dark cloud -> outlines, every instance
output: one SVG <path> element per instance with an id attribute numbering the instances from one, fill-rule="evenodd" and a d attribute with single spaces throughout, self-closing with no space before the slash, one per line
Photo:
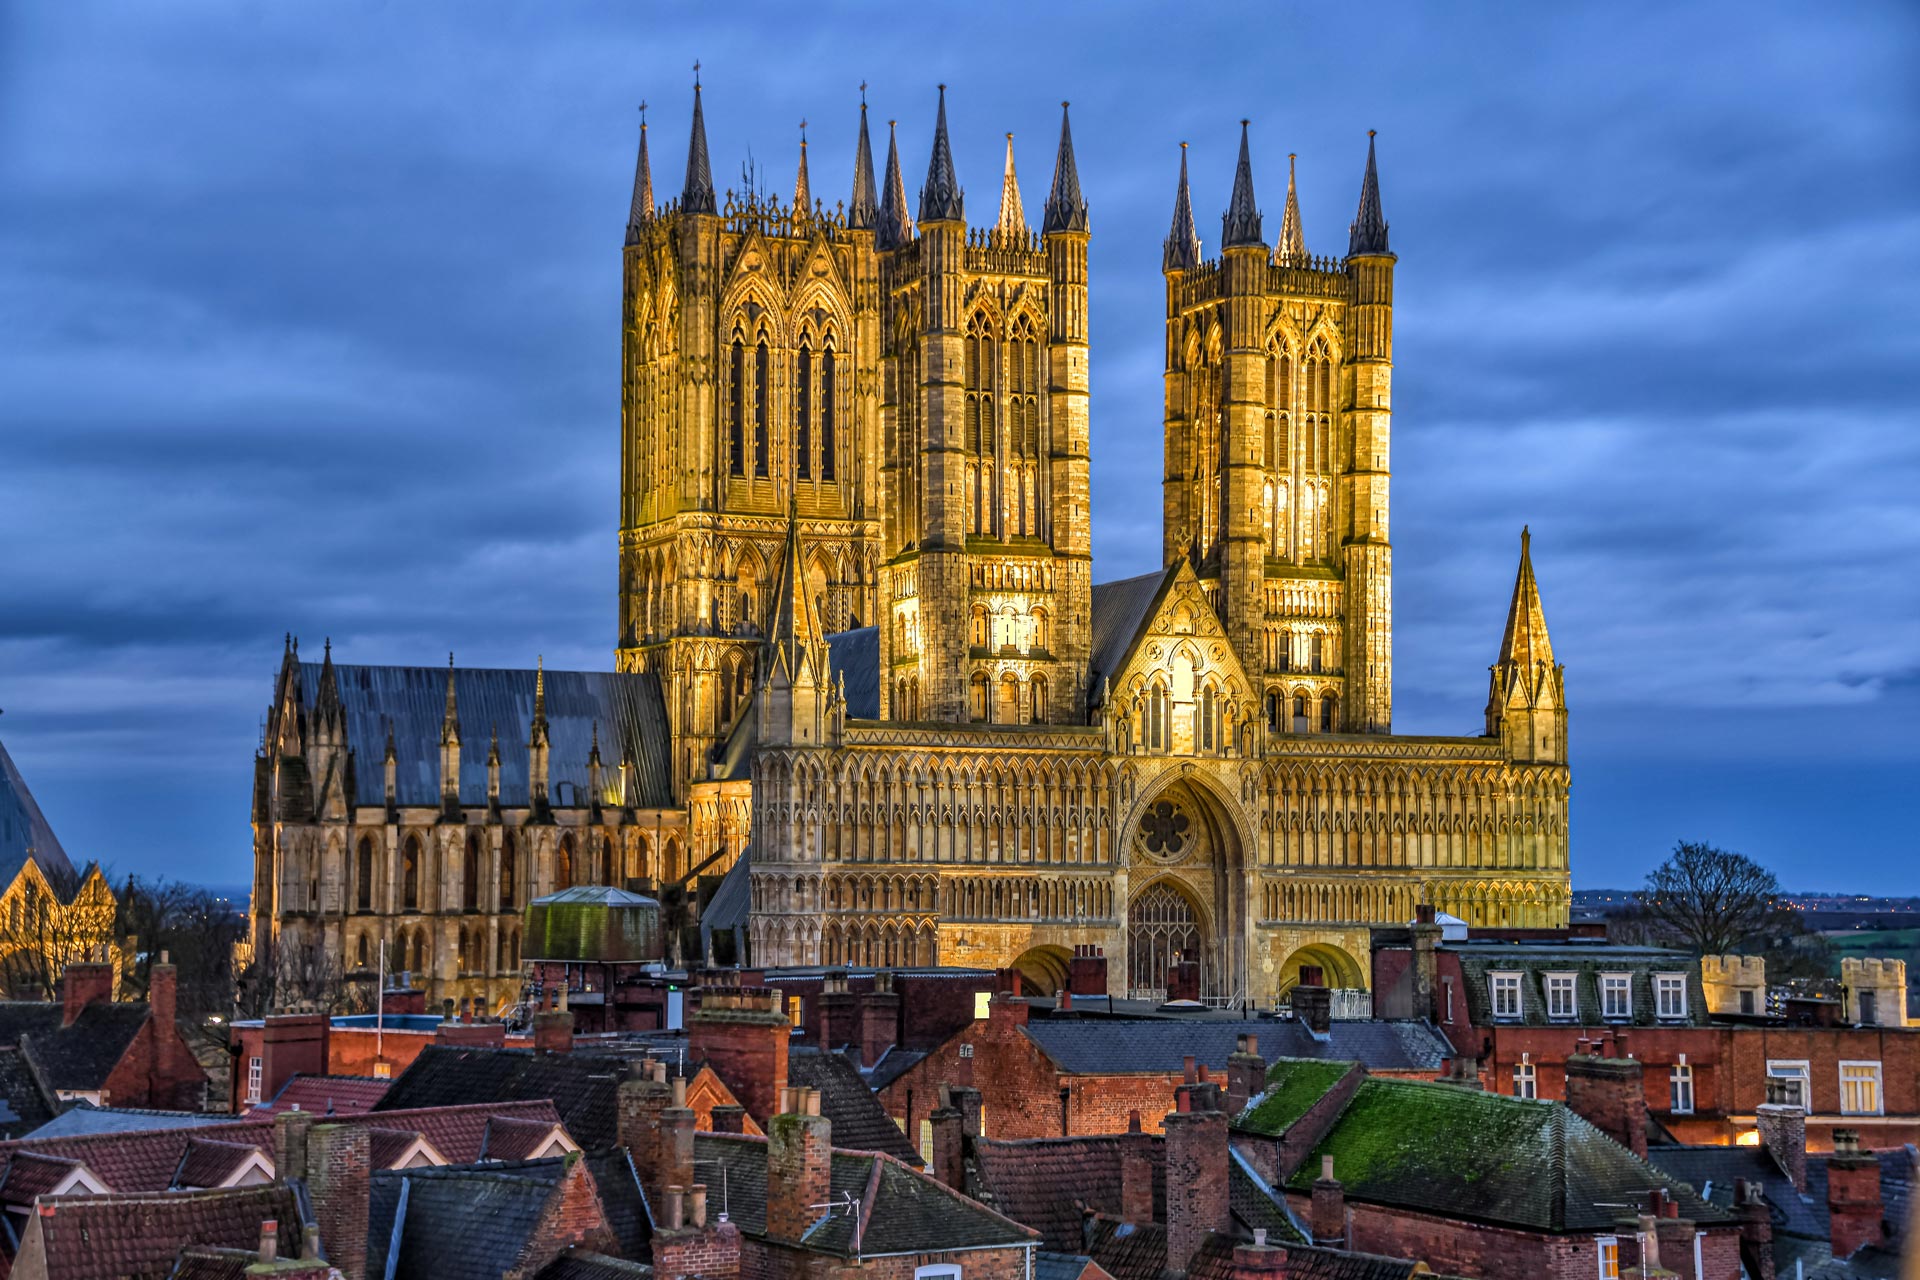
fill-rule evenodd
<path id="1" fill-rule="evenodd" d="M 1094 226 L 1095 549 L 1104 578 L 1158 563 L 1161 371 L 1159 260 L 1180 141 L 1189 141 L 1202 239 L 1215 246 L 1242 114 L 1251 117 L 1259 198 L 1276 233 L 1293 151 L 1310 248 L 1342 252 L 1370 127 L 1379 129 L 1385 201 L 1397 252 L 1395 499 L 1398 724 L 1421 733 L 1475 729 L 1523 523 L 1531 523 L 1549 617 L 1575 702 L 1577 884 L 1633 882 L 1678 835 L 1742 844 L 1799 882 L 1912 890 L 1916 685 L 1920 360 L 1920 111 L 1915 11 L 1896 3 L 1772 15 L 1734 4 L 1493 10 L 1116 7 L 1090 15 L 991 5 L 972 24 L 826 5 L 801 32 L 785 9 L 662 16 L 607 2 L 552 10 L 209 2 L 7 7 L 0 30 L 0 698 L 8 742 L 74 851 L 125 866 L 244 880 L 248 762 L 284 630 L 358 660 L 607 663 L 613 634 L 618 257 L 639 98 L 650 99 L 656 190 L 678 191 L 692 60 L 704 59 L 714 169 L 726 181 L 750 158 L 771 190 L 790 183 L 798 120 L 809 119 L 814 189 L 831 203 L 848 185 L 861 79 L 880 122 L 897 117 L 909 187 L 924 173 L 936 82 L 947 81 L 957 161 L 976 222 L 992 217 L 1005 130 L 1013 128 L 1028 211 L 1044 199 L 1062 96 L 1070 99 Z"/>

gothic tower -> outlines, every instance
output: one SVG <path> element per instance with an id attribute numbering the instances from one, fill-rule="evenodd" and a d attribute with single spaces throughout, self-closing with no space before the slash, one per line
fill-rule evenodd
<path id="1" fill-rule="evenodd" d="M 876 622 L 880 492 L 877 464 L 879 319 L 876 199 L 864 101 L 850 201 L 829 208 L 813 199 L 804 131 L 791 204 L 761 190 L 756 174 L 743 173 L 743 189 L 716 196 L 697 82 L 685 179 L 679 201 L 655 208 L 644 122 L 624 251 L 620 670 L 654 670 L 661 679 L 673 736 L 675 798 L 682 799 L 747 706 L 771 651 L 765 643 L 778 611 L 793 512 L 807 553 L 785 590 L 802 593 L 822 634 Z"/>
<path id="2" fill-rule="evenodd" d="M 1316 258 L 1307 252 L 1291 162 L 1285 213 L 1277 247 L 1265 243 L 1255 190 L 1245 122 L 1217 260 L 1205 260 L 1195 226 L 1184 144 L 1173 221 L 1162 255 L 1167 294 L 1163 548 L 1167 564 L 1188 557 L 1244 666 L 1259 685 L 1269 733 L 1388 733 L 1391 721 L 1391 558 L 1387 527 L 1393 255 L 1388 250 L 1372 144 L 1346 259 Z"/>

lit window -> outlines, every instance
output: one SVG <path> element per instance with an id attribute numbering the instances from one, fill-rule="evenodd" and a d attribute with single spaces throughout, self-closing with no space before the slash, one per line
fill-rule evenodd
<path id="1" fill-rule="evenodd" d="M 1545 975 L 1545 985 L 1549 1017 L 1555 1020 L 1572 1021 L 1576 1016 L 1575 975 L 1570 973 L 1554 973 Z"/>
<path id="2" fill-rule="evenodd" d="M 991 993 L 984 991 L 975 992 L 974 1001 L 974 1020 L 980 1020 L 988 1019 L 990 1013 Z"/>
<path id="3" fill-rule="evenodd" d="M 1622 973 L 1609 973 L 1601 976 L 1602 1015 L 1605 1020 L 1630 1020 L 1632 1015 L 1630 975 Z"/>
<path id="4" fill-rule="evenodd" d="M 1537 1075 L 1535 1065 L 1524 1055 L 1522 1061 L 1516 1065 L 1514 1073 L 1514 1097 L 1533 1101 L 1537 1098 Z"/>
<path id="5" fill-rule="evenodd" d="M 1882 1113 L 1881 1082 L 1881 1067 L 1879 1062 L 1853 1061 L 1842 1061 L 1839 1066 L 1840 1076 L 1841 1112 L 1850 1115 L 1877 1115 Z"/>
<path id="6" fill-rule="evenodd" d="M 1767 1077 L 1781 1081 L 1783 1088 L 1783 1102 L 1787 1105 L 1800 1107 L 1804 1110 L 1809 1107 L 1809 1063 L 1805 1061 L 1789 1061 L 1769 1060 L 1767 1064 Z"/>
<path id="7" fill-rule="evenodd" d="M 1658 1017 L 1662 1019 L 1684 1019 L 1687 1015 L 1686 974 L 1661 973 L 1655 975 L 1656 1005 Z"/>
<path id="8" fill-rule="evenodd" d="M 247 1078 L 247 1088 L 246 1101 L 251 1104 L 258 1104 L 261 1100 L 263 1069 L 262 1057 L 252 1055 L 249 1059 Z"/>
<path id="9" fill-rule="evenodd" d="M 1620 1275 L 1619 1258 L 1619 1246 L 1617 1237 L 1601 1237 L 1597 1239 L 1598 1255 L 1598 1275 L 1601 1280 L 1617 1280 Z"/>
<path id="10" fill-rule="evenodd" d="M 1521 1015 L 1521 975 L 1517 973 L 1491 973 L 1490 986 L 1492 995 L 1493 1015 L 1496 1019 L 1518 1019 Z"/>
<path id="11" fill-rule="evenodd" d="M 1671 1101 L 1670 1111 L 1677 1114 L 1691 1114 L 1694 1110 L 1694 1084 L 1693 1069 L 1684 1059 L 1672 1067 L 1670 1075 Z"/>
<path id="12" fill-rule="evenodd" d="M 788 995 L 788 1015 L 791 1026 L 799 1029 L 803 1024 L 804 1008 L 802 998 L 797 995 Z"/>

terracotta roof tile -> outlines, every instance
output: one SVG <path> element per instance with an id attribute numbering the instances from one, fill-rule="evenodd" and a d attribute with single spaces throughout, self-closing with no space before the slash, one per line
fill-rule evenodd
<path id="1" fill-rule="evenodd" d="M 488 1160 L 515 1161 L 532 1158 L 550 1139 L 556 1126 L 535 1120 L 504 1116 L 490 1117 L 484 1136 L 481 1158 Z"/>
<path id="2" fill-rule="evenodd" d="M 1083 1208 L 1115 1216 L 1120 1215 L 1122 1153 L 1132 1148 L 1145 1155 L 1153 1167 L 1155 1220 L 1165 1218 L 1164 1143 L 1156 1134 L 1118 1134 L 1015 1141 L 979 1140 L 974 1145 L 979 1199 L 1006 1215 L 1040 1232 L 1048 1250 L 1075 1254 L 1083 1252 Z"/>
<path id="3" fill-rule="evenodd" d="M 271 1114 L 298 1108 L 319 1115 L 332 1114 L 361 1114 L 372 1109 L 391 1086 L 391 1080 L 372 1077 L 337 1075 L 309 1075 L 297 1073 L 289 1078 L 272 1100 L 253 1111 Z"/>
<path id="4" fill-rule="evenodd" d="M 8 1161 L 4 1176 L 0 1181 L 0 1200 L 10 1204 L 30 1205 L 36 1197 L 50 1193 L 83 1165 L 78 1161 L 38 1155 L 33 1153 L 19 1153 Z"/>
<path id="5" fill-rule="evenodd" d="M 223 1186 L 248 1161 L 265 1153 L 261 1146 L 248 1142 L 204 1138 L 194 1134 L 189 1136 L 170 1185 L 181 1188 L 213 1188 Z"/>
<path id="6" fill-rule="evenodd" d="M 38 1254 L 48 1280 L 95 1280 L 107 1276 L 138 1280 L 166 1280 L 182 1250 L 189 1246 L 210 1246 L 238 1250 L 256 1247 L 262 1222 L 271 1218 L 283 1224 L 283 1237 L 298 1236 L 299 1211 L 293 1192 L 282 1186 L 259 1187 L 151 1195 L 66 1196 L 43 1199 L 27 1227 L 16 1267 Z"/>

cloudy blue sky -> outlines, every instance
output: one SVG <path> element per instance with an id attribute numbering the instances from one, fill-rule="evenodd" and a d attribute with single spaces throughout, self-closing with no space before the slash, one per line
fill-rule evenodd
<path id="1" fill-rule="evenodd" d="M 1745 849 L 1797 887 L 1920 893 L 1920 502 L 1920 13 L 1911 4 L 1253 5 L 945 6 L 325 3 L 44 3 L 0 7 L 0 731 L 73 855 L 227 884 L 247 877 L 249 765 L 285 630 L 363 662 L 609 664 L 614 634 L 619 258 L 640 99 L 650 100 L 658 188 L 679 188 L 693 60 L 703 61 L 715 172 L 728 177 L 750 156 L 784 188 L 802 116 L 810 120 L 815 191 L 845 194 L 863 79 L 878 120 L 898 117 L 911 187 L 924 170 L 937 82 L 947 82 L 957 163 L 976 221 L 992 217 L 1004 132 L 1015 132 L 1028 210 L 1043 202 L 1060 99 L 1069 99 L 1093 231 L 1095 549 L 1101 578 L 1149 570 L 1158 556 L 1161 259 L 1180 140 L 1189 140 L 1202 238 L 1216 246 L 1241 116 L 1252 118 L 1257 193 L 1277 234 L 1288 152 L 1297 152 L 1308 247 L 1342 253 L 1371 127 L 1399 264 L 1395 401 L 1396 728 L 1475 732 L 1525 522 L 1573 707 L 1575 886 L 1632 885 L 1681 836 Z"/>

